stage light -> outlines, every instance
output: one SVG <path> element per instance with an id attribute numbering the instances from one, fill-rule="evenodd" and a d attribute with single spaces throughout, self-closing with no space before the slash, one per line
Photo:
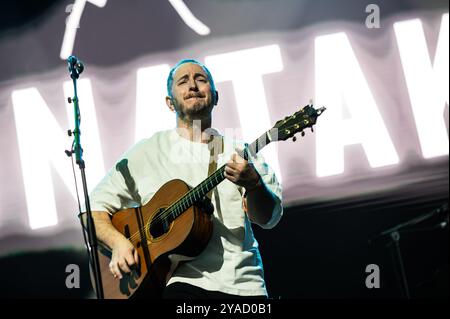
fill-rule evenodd
<path id="1" fill-rule="evenodd" d="M 70 14 L 66 21 L 66 24 L 63 41 L 61 48 L 60 54 L 60 58 L 64 60 L 68 58 L 72 53 L 77 31 L 79 27 L 80 22 L 82 14 L 84 10 L 86 2 L 90 2 L 98 7 L 105 7 L 107 0 L 75 0 L 74 4 L 70 6 Z"/>
<path id="2" fill-rule="evenodd" d="M 169 0 L 170 3 L 174 8 L 186 24 L 188 26 L 198 34 L 201 35 L 207 35 L 210 33 L 210 29 L 203 23 L 194 16 L 190 10 L 182 0 Z"/>

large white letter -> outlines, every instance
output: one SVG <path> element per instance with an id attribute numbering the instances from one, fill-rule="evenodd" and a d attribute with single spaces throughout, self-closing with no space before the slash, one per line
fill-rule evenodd
<path id="1" fill-rule="evenodd" d="M 424 158 L 430 158 L 449 154 L 449 139 L 444 117 L 445 106 L 449 104 L 449 15 L 443 15 L 435 57 L 433 66 L 430 58 L 421 21 L 417 19 L 396 23 L 394 26 L 405 76 L 422 151 Z"/>
<path id="2" fill-rule="evenodd" d="M 53 186 L 50 168 L 51 163 L 71 193 L 75 198 L 75 193 L 72 169 L 70 161 L 64 152 L 65 149 L 70 149 L 71 140 L 60 126 L 49 109 L 46 103 L 36 88 L 30 88 L 11 92 L 19 147 L 30 226 L 33 229 L 56 225 L 58 220 L 57 216 Z M 100 152 L 96 151 L 99 158 L 88 164 L 87 174 L 90 181 L 89 173 L 100 170 L 103 166 L 103 159 Z M 86 106 L 90 105 L 88 95 L 83 93 L 83 101 L 87 101 Z M 87 149 L 91 149 L 89 140 L 81 144 Z M 80 82 L 83 92 L 88 82 Z M 92 117 L 91 112 L 86 109 L 86 118 Z M 97 132 L 96 129 L 91 128 L 86 131 Z M 86 119 L 86 123 L 92 121 Z M 99 138 L 94 136 L 94 140 Z"/>
<path id="3" fill-rule="evenodd" d="M 270 45 L 262 47 L 211 56 L 205 58 L 206 64 L 211 71 L 214 78 L 215 82 L 232 81 L 244 140 L 250 143 L 251 142 L 273 126 L 273 124 L 269 116 L 262 75 L 282 71 L 283 67 L 279 45 Z M 278 161 L 277 148 L 267 149 L 262 151 L 265 156 L 267 161 L 274 170 L 279 180 L 281 181 L 281 175 Z"/>
<path id="4" fill-rule="evenodd" d="M 344 173 L 344 146 L 354 144 L 361 144 L 366 153 L 369 163 L 373 167 L 380 167 L 398 163 L 399 159 L 368 85 L 345 33 L 337 33 L 316 38 L 315 43 L 315 51 L 316 99 L 317 105 L 324 105 L 328 109 L 319 119 L 320 123 L 317 127 L 316 141 L 317 163 L 317 176 L 326 176 Z M 344 118 L 345 106 L 348 111 L 350 118 Z"/>
<path id="5" fill-rule="evenodd" d="M 168 65 L 165 64 L 156 66 L 137 69 L 136 106 L 136 125 L 135 142 L 141 139 L 150 137 L 154 133 L 158 131 L 170 129 L 175 127 L 175 116 L 168 108 L 165 103 L 165 98 L 167 94 L 166 85 L 167 76 L 170 70 Z"/>

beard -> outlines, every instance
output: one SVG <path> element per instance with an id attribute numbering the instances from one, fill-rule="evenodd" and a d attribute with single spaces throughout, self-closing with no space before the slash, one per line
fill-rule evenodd
<path id="1" fill-rule="evenodd" d="M 211 100 L 197 99 L 193 102 L 192 100 L 180 100 L 174 97 L 174 107 L 177 114 L 180 119 L 184 121 L 188 121 L 205 119 L 210 117 L 212 110 L 214 106 Z"/>

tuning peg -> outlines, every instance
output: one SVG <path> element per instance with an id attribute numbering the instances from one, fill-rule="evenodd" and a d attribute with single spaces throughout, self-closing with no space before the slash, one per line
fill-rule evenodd
<path id="1" fill-rule="evenodd" d="M 301 133 L 302 138 L 304 135 L 305 137 L 305 132 L 303 130 Z"/>
<path id="2" fill-rule="evenodd" d="M 312 126 L 310 128 L 312 133 L 313 131 L 314 133 L 314 130 Z"/>
<path id="3" fill-rule="evenodd" d="M 294 143 L 297 139 L 296 136 L 293 136 L 292 140 Z"/>

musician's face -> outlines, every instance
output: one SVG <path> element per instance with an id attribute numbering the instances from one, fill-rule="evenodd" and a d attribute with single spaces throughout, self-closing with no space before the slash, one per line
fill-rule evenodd
<path id="1" fill-rule="evenodd" d="M 209 117 L 214 106 L 210 83 L 206 73 L 200 65 L 193 63 L 185 63 L 178 68 L 174 74 L 173 78 L 174 78 L 172 89 L 173 100 L 172 101 L 174 108 L 180 118 L 190 120 L 201 119 Z"/>

